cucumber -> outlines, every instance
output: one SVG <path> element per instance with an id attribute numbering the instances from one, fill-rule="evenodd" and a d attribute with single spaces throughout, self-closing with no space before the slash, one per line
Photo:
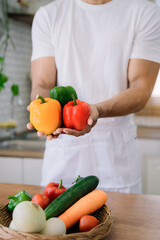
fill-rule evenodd
<path id="1" fill-rule="evenodd" d="M 67 190 L 54 200 L 46 207 L 44 211 L 46 216 L 46 219 L 48 219 L 52 217 L 57 217 L 63 213 L 65 211 L 72 205 L 82 197 L 84 196 L 95 189 L 97 186 L 99 182 L 99 179 L 95 176 L 91 176 L 93 175 L 89 176 L 88 176 L 79 181 Z"/>

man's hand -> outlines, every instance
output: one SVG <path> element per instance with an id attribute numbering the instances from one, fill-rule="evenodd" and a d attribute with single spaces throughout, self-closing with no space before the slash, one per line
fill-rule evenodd
<path id="1" fill-rule="evenodd" d="M 27 129 L 29 130 L 33 130 L 34 129 L 33 125 L 29 122 L 27 125 Z M 48 135 L 46 137 L 48 140 L 52 140 L 52 138 L 57 138 L 58 136 L 59 135 L 54 136 L 52 135 Z M 37 131 L 37 135 L 40 137 L 44 136 L 44 133 L 40 131 Z M 30 111 L 29 105 L 27 108 L 28 111 Z"/>
<path id="2" fill-rule="evenodd" d="M 97 122 L 99 115 L 98 109 L 97 108 L 95 104 L 91 104 L 93 105 L 90 105 L 90 116 L 89 116 L 86 128 L 81 131 L 78 131 L 74 129 L 64 128 L 59 128 L 54 131 L 52 135 L 48 135 L 46 136 L 47 140 L 57 139 L 60 134 L 64 134 L 71 135 L 76 137 L 81 136 L 85 134 L 90 132 L 93 127 L 94 127 Z M 31 130 L 34 128 L 32 124 L 28 122 L 27 127 L 30 131 Z M 39 131 L 37 131 L 37 135 L 40 137 L 44 136 L 44 133 Z M 29 111 L 29 106 L 28 109 L 27 107 L 28 111 Z"/>
<path id="3" fill-rule="evenodd" d="M 73 136 L 77 137 L 87 134 L 85 133 L 89 133 L 93 127 L 94 127 L 97 122 L 99 115 L 98 109 L 97 108 L 95 104 L 91 104 L 90 107 L 90 115 L 88 119 L 86 128 L 80 131 L 74 129 L 64 128 L 59 128 L 52 134 L 55 136 L 61 134 L 73 135 Z"/>

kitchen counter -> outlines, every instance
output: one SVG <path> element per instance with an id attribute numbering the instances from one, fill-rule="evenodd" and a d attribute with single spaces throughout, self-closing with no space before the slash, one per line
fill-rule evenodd
<path id="1" fill-rule="evenodd" d="M 27 151 L 23 150 L 19 150 L 15 149 L 16 150 L 4 149 L 0 149 L 0 156 L 9 157 L 14 157 L 18 158 L 16 157 L 27 158 L 43 158 L 44 152 L 42 151 L 33 151 L 31 150 Z"/>
<path id="2" fill-rule="evenodd" d="M 16 138 L 11 138 L 5 139 L 0 141 L 0 156 L 12 157 L 31 158 L 43 158 L 45 147 L 45 140 L 46 140 L 45 136 L 40 138 L 37 136 L 36 132 L 29 132 L 27 131 L 23 133 L 16 136 Z"/>
<path id="3" fill-rule="evenodd" d="M 29 158 L 43 158 L 44 152 L 45 151 L 40 149 L 35 151 L 36 150 L 29 149 L 31 150 L 17 149 L 1 149 L 0 147 L 0 156 L 9 157 L 14 157 Z"/>
<path id="4" fill-rule="evenodd" d="M 160 196 L 131 194 L 119 193 L 107 192 L 108 197 L 107 206 L 111 209 L 113 217 L 113 223 L 110 234 L 104 239 L 106 240 L 160 240 Z M 19 191 L 23 189 L 27 191 L 33 195 L 39 192 L 42 192 L 42 188 L 39 186 L 28 185 L 8 184 L 0 183 L 0 205 L 7 203 L 7 195 L 15 195 Z"/>

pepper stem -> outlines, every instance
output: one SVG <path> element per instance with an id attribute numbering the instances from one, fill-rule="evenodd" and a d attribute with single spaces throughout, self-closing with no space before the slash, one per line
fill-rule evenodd
<path id="1" fill-rule="evenodd" d="M 58 189 L 61 189 L 62 185 L 62 179 L 61 179 L 59 184 Z"/>
<path id="2" fill-rule="evenodd" d="M 71 96 L 73 100 L 75 106 L 76 105 L 77 105 L 76 99 L 73 93 Z"/>
<path id="3" fill-rule="evenodd" d="M 18 201 L 18 198 L 14 196 L 8 196 L 8 199 L 13 199 L 14 201 Z"/>
<path id="4" fill-rule="evenodd" d="M 36 99 L 40 99 L 41 100 L 41 104 L 46 103 L 45 99 L 41 96 L 38 94 L 36 97 Z"/>

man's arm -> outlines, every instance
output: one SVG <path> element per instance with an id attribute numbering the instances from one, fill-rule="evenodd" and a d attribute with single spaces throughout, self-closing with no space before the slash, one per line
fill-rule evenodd
<path id="1" fill-rule="evenodd" d="M 31 65 L 32 86 L 31 96 L 31 100 L 33 100 L 35 99 L 37 94 L 39 94 L 43 97 L 49 97 L 49 93 L 51 88 L 52 88 L 56 85 L 57 71 L 54 57 L 44 57 L 33 61 Z"/>
<path id="2" fill-rule="evenodd" d="M 146 104 L 152 93 L 159 69 L 159 64 L 151 61 L 140 59 L 131 59 L 128 66 L 128 80 L 129 88 L 124 91 L 105 101 L 96 104 L 90 105 L 91 109 L 91 112 L 86 129 L 81 131 L 77 131 L 72 129 L 64 129 L 63 131 L 64 133 L 76 136 L 84 135 L 86 133 L 90 132 L 91 128 L 97 123 L 98 118 L 108 117 L 112 117 L 121 116 L 136 112 L 144 108 Z M 59 133 L 59 130 L 54 134 Z"/>
<path id="3" fill-rule="evenodd" d="M 99 114 L 99 118 L 104 117 L 110 117 L 128 115 L 126 114 L 134 113 L 144 108 L 152 93 L 154 86 L 158 73 L 159 68 L 159 64 L 157 63 L 146 60 L 138 59 L 133 59 L 129 61 L 128 70 L 128 76 L 129 88 L 123 92 L 106 101 L 96 104 Z"/>

